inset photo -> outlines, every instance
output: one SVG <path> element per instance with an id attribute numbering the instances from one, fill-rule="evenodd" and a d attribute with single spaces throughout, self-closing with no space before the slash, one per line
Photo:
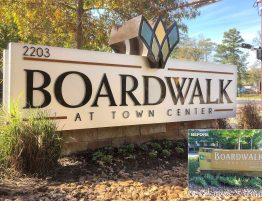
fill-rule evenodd
<path id="1" fill-rule="evenodd" d="M 216 197 L 239 196 L 243 196 L 262 197 L 262 130 L 214 130 L 192 129 L 188 131 L 188 171 L 189 179 L 188 192 L 191 197 L 199 196 L 206 197 L 214 196 Z"/>

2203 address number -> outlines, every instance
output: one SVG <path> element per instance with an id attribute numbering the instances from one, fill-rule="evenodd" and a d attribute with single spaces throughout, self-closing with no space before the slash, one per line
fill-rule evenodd
<path id="1" fill-rule="evenodd" d="M 25 50 L 23 54 L 25 56 L 39 57 L 43 57 L 47 58 L 51 56 L 50 55 L 49 48 L 44 48 L 38 47 L 38 48 L 31 46 L 33 47 L 24 46 L 23 47 Z"/>

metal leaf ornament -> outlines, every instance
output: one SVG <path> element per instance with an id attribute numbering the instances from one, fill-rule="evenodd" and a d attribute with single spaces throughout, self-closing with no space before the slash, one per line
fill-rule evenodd
<path id="1" fill-rule="evenodd" d="M 160 17 L 157 19 L 152 29 L 151 24 L 143 17 L 142 18 L 139 31 L 139 36 L 148 50 L 147 55 L 148 58 L 152 68 L 164 68 L 166 64 L 168 58 L 175 47 L 178 44 L 179 40 L 179 33 L 176 21 L 170 26 L 167 28 L 165 24 Z"/>
<path id="2" fill-rule="evenodd" d="M 164 68 L 169 57 L 172 51 L 179 41 L 179 33 L 177 23 L 173 22 L 168 28 L 160 16 L 155 23 L 149 23 L 144 16 L 140 15 L 124 23 L 123 25 L 114 27 L 111 32 L 109 44 L 116 53 L 123 53 L 133 55 L 147 56 L 151 68 Z"/>

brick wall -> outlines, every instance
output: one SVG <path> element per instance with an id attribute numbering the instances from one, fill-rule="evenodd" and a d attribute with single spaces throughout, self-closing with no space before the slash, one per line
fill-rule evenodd
<path id="1" fill-rule="evenodd" d="M 174 123 L 155 124 L 145 125 L 128 126 L 118 127 L 101 128 L 91 129 L 78 130 L 66 131 L 61 131 L 64 140 L 63 149 L 63 155 L 67 155 L 73 153 L 89 149 L 93 149 L 105 146 L 113 146 L 115 147 L 120 146 L 125 143 L 131 143 L 138 144 L 149 141 L 155 139 L 183 139 L 187 138 L 187 129 L 196 129 L 213 128 L 217 128 L 216 120 L 205 120 L 201 121 L 184 122 Z"/>

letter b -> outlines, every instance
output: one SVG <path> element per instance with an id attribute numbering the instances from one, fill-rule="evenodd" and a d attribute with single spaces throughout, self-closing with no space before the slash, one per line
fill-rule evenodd
<path id="1" fill-rule="evenodd" d="M 51 101 L 51 97 L 50 93 L 46 90 L 43 88 L 45 88 L 50 84 L 51 80 L 50 76 L 46 72 L 38 70 L 26 70 L 25 68 L 26 74 L 26 106 L 23 108 L 43 108 L 49 105 Z M 34 104 L 33 97 L 33 91 L 34 91 L 37 90 L 41 92 L 44 96 L 44 100 L 42 104 L 38 106 L 35 106 Z M 43 76 L 43 80 L 44 80 L 42 85 L 38 87 L 35 87 L 33 86 L 34 82 L 34 73 L 39 73 Z"/>

